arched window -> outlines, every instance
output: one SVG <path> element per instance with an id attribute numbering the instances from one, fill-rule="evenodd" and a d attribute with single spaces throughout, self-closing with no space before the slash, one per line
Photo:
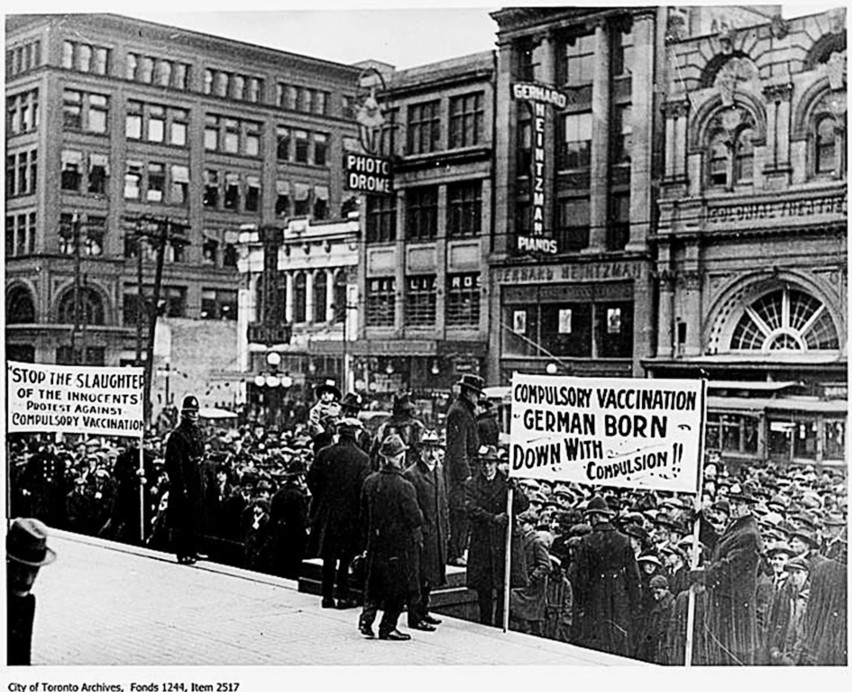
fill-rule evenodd
<path id="1" fill-rule="evenodd" d="M 7 296 L 6 319 L 8 324 L 30 324 L 35 322 L 35 311 L 33 299 L 29 290 L 22 286 L 16 286 L 10 290 Z"/>
<path id="2" fill-rule="evenodd" d="M 814 172 L 817 174 L 830 174 L 836 171 L 836 157 L 835 153 L 836 141 L 836 131 L 834 117 L 827 115 L 818 120 L 815 130 L 814 145 Z"/>
<path id="3" fill-rule="evenodd" d="M 313 305 L 314 311 L 313 322 L 325 322 L 327 309 L 327 275 L 325 271 L 321 270 L 315 274 L 313 288 Z"/>
<path id="4" fill-rule="evenodd" d="M 299 272 L 295 277 L 294 283 L 293 322 L 298 323 L 306 322 L 307 318 L 306 313 L 306 300 L 307 296 L 306 275 L 304 272 Z"/>
<path id="5" fill-rule="evenodd" d="M 751 182 L 753 177 L 754 159 L 754 151 L 752 139 L 755 134 L 751 128 L 745 128 L 738 133 L 736 138 L 734 150 L 734 183 L 741 183 Z"/>
<path id="6" fill-rule="evenodd" d="M 796 289 L 785 287 L 766 294 L 748 305 L 734 330 L 731 342 L 731 350 L 792 351 L 823 350 L 836 350 L 840 347 L 837 331 L 825 305 L 816 298 Z"/>
<path id="7" fill-rule="evenodd" d="M 81 324 L 84 319 L 86 325 L 104 325 L 104 309 L 102 300 L 96 291 L 87 287 L 80 287 L 80 302 L 82 310 Z M 73 324 L 75 312 L 74 290 L 70 289 L 66 293 L 59 304 L 59 324 Z"/>

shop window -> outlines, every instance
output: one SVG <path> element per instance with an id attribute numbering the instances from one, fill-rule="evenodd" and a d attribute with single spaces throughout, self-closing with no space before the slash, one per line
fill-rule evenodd
<path id="1" fill-rule="evenodd" d="M 754 416 L 732 413 L 708 412 L 705 437 L 706 449 L 725 453 L 743 455 L 756 455 L 758 451 L 758 431 L 760 423 L 760 419 Z"/>
<path id="2" fill-rule="evenodd" d="M 592 338 L 591 327 L 591 305 L 587 303 L 564 302 L 548 303 L 543 302 L 540 306 L 527 306 L 526 311 L 532 312 L 538 309 L 538 315 L 535 322 L 540 328 L 540 332 L 529 335 L 547 351 L 557 356 L 574 357 L 589 357 L 591 353 Z"/>
<path id="3" fill-rule="evenodd" d="M 404 304 L 405 308 L 405 325 L 410 326 L 434 326 L 436 318 L 437 277 L 433 275 L 426 276 L 415 276 L 407 278 L 406 292 Z"/>
<path id="4" fill-rule="evenodd" d="M 824 434 L 823 451 L 823 459 L 842 460 L 846 458 L 845 451 L 845 432 L 846 424 L 844 420 L 840 419 L 826 419 L 823 425 Z"/>
<path id="5" fill-rule="evenodd" d="M 597 356 L 605 358 L 628 358 L 633 356 L 633 310 L 632 303 L 626 302 L 624 303 L 595 303 Z"/>
<path id="6" fill-rule="evenodd" d="M 365 324 L 369 327 L 393 327 L 395 322 L 395 279 L 391 276 L 381 278 L 371 278 L 367 280 L 367 290 Z"/>
<path id="7" fill-rule="evenodd" d="M 479 273 L 466 273 L 464 274 L 448 274 L 447 279 L 446 308 L 446 326 L 463 327 L 478 327 L 480 318 L 481 289 Z"/>
<path id="8" fill-rule="evenodd" d="M 411 188 L 406 191 L 406 240 L 417 242 L 434 240 L 437 234 L 438 198 L 438 189 L 434 186 L 420 187 Z"/>

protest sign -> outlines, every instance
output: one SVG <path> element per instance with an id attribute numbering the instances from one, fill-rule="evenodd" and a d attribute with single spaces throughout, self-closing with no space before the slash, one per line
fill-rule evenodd
<path id="1" fill-rule="evenodd" d="M 704 384 L 702 380 L 685 380 L 549 377 L 515 373 L 512 380 L 512 396 L 509 474 L 513 477 L 566 481 L 592 485 L 697 493 L 698 487 L 703 430 Z"/>
<path id="2" fill-rule="evenodd" d="M 143 369 L 134 367 L 74 367 L 15 362 L 9 361 L 7 365 L 7 387 L 8 391 L 7 432 L 44 432 L 89 433 L 107 436 L 140 437 L 143 433 Z"/>

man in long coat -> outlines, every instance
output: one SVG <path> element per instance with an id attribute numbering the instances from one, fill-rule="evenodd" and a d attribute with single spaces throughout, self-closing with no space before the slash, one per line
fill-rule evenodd
<path id="1" fill-rule="evenodd" d="M 379 639 L 391 641 L 408 641 L 411 635 L 397 631 L 397 623 L 407 596 L 418 588 L 417 559 L 418 532 L 423 522 L 423 515 L 419 508 L 414 486 L 403 477 L 401 468 L 407 448 L 398 435 L 390 435 L 383 443 L 378 452 L 385 462 L 381 470 L 372 474 L 365 480 L 361 494 L 361 525 L 366 527 L 367 565 L 364 608 L 359 619 L 359 630 L 364 636 L 374 637 L 373 626 L 379 607 L 383 602 L 384 613 L 379 625 Z"/>
<path id="2" fill-rule="evenodd" d="M 301 564 L 305 556 L 307 539 L 307 518 L 308 500 L 301 480 L 302 472 L 285 472 L 283 484 L 271 498 L 269 518 L 272 537 L 272 570 L 275 575 L 290 579 L 299 579 Z"/>
<path id="3" fill-rule="evenodd" d="M 362 425 L 357 419 L 347 418 L 338 423 L 339 441 L 320 450 L 305 479 L 312 494 L 312 529 L 311 540 L 323 562 L 322 575 L 322 607 L 344 609 L 358 605 L 350 598 L 348 572 L 352 559 L 360 550 L 360 534 L 358 525 L 361 488 L 370 470 L 369 456 L 358 447 L 356 437 Z M 338 602 L 334 601 L 335 573 Z"/>
<path id="4" fill-rule="evenodd" d="M 448 494 L 450 520 L 449 563 L 458 566 L 465 566 L 464 554 L 467 547 L 470 524 L 465 508 L 465 484 L 469 478 L 474 477 L 475 456 L 480 446 L 476 418 L 476 406 L 484 386 L 484 381 L 481 377 L 465 373 L 458 384 L 460 391 L 459 397 L 450 405 L 446 420 L 446 434 L 447 446 L 444 464 Z"/>
<path id="5" fill-rule="evenodd" d="M 704 570 L 696 575 L 707 585 L 709 594 L 707 617 L 710 665 L 751 665 L 757 651 L 758 643 L 756 590 L 762 543 L 756 520 L 751 514 L 752 497 L 748 492 L 733 487 L 729 493 L 729 501 L 716 502 L 715 508 L 724 512 L 726 503 L 730 508 L 730 519 L 722 533 L 718 535 L 702 516 L 700 540 L 710 550 L 710 559 Z"/>
<path id="6" fill-rule="evenodd" d="M 506 512 L 510 479 L 497 467 L 497 450 L 488 446 L 479 453 L 480 469 L 475 477 L 467 483 L 465 505 L 471 524 L 471 538 L 466 577 L 467 586 L 477 591 L 481 624 L 500 626 L 504 613 L 504 595 L 506 534 L 509 518 Z M 513 535 L 511 543 L 511 563 L 510 588 L 527 586 L 527 573 L 520 536 L 515 533 L 514 517 L 528 509 L 530 501 L 518 487 L 513 494 Z"/>
<path id="7" fill-rule="evenodd" d="M 615 530 L 610 521 L 612 513 L 603 497 L 595 496 L 589 502 L 586 513 L 593 530 L 578 543 L 574 575 L 576 645 L 624 656 L 630 655 L 633 642 L 632 622 L 640 601 L 640 577 L 635 555 L 628 537 Z"/>
<path id="8" fill-rule="evenodd" d="M 449 531 L 449 515 L 443 469 L 439 460 L 442 446 L 436 431 L 425 431 L 420 444 L 420 459 L 406 469 L 403 475 L 415 488 L 419 508 L 423 514 L 423 524 L 420 529 L 422 540 L 419 552 L 419 593 L 412 598 L 408 608 L 408 624 L 410 628 L 431 631 L 441 621 L 428 613 L 429 598 L 432 588 L 446 584 L 447 543 Z"/>
<path id="9" fill-rule="evenodd" d="M 204 444 L 198 421 L 199 404 L 195 396 L 187 395 L 182 402 L 181 421 L 168 437 L 165 456 L 165 465 L 169 480 L 169 497 L 167 513 L 167 521 L 172 533 L 173 545 L 179 564 L 192 564 L 200 558 L 198 551 L 204 516 L 205 480 L 203 465 Z"/>
<path id="10" fill-rule="evenodd" d="M 535 528 L 537 517 L 533 511 L 527 511 L 518 518 L 522 531 L 521 540 L 527 572 L 527 586 L 512 589 L 510 599 L 510 619 L 516 624 L 519 631 L 533 634 L 537 636 L 544 636 L 548 589 L 548 577 L 552 570 L 551 562 L 545 541 Z"/>

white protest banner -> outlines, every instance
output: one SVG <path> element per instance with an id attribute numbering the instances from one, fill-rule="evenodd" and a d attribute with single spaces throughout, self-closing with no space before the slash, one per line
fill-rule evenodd
<path id="1" fill-rule="evenodd" d="M 512 380 L 512 397 L 509 472 L 512 477 L 567 481 L 591 485 L 697 493 L 703 430 L 704 384 L 701 380 L 551 377 L 515 373 Z"/>
<path id="2" fill-rule="evenodd" d="M 136 367 L 110 367 L 62 366 L 16 362 L 9 361 L 7 365 L 8 408 L 7 417 L 7 432 L 43 432 L 88 433 L 107 436 L 125 436 L 140 437 L 143 432 L 143 369 Z"/>

